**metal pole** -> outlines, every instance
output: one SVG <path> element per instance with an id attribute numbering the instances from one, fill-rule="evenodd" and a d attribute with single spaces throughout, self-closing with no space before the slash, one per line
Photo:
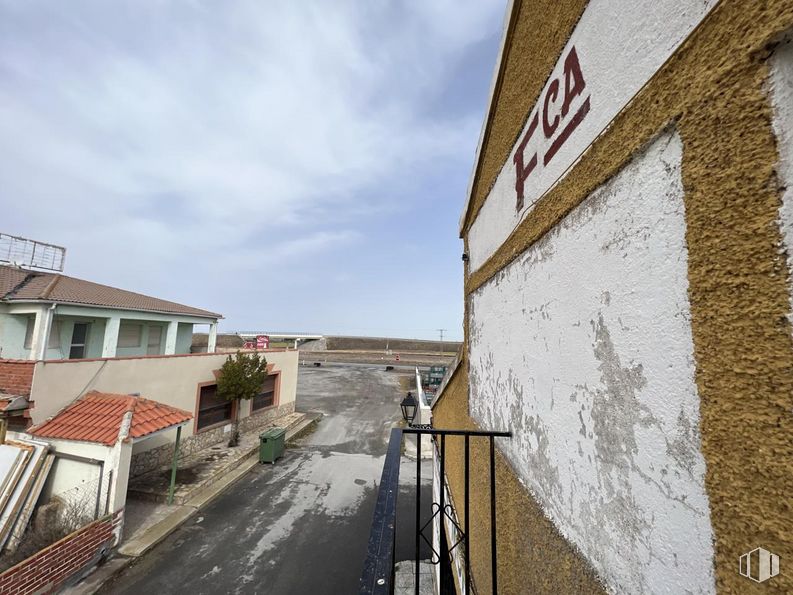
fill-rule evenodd
<path id="1" fill-rule="evenodd" d="M 168 503 L 170 506 L 173 502 L 174 491 L 175 489 L 176 476 L 178 461 L 179 444 L 182 426 L 178 426 L 175 445 L 173 454 L 171 475 L 168 498 Z"/>
<path id="2" fill-rule="evenodd" d="M 441 434 L 441 449 L 440 472 L 440 495 L 439 522 L 440 520 L 439 558 L 443 555 L 444 551 L 443 545 L 445 526 L 444 518 L 445 496 L 444 482 L 445 472 L 445 436 Z M 441 591 L 444 588 L 446 576 L 445 567 L 447 559 L 439 559 L 440 569 L 439 584 Z"/>
<path id="3" fill-rule="evenodd" d="M 495 460 L 494 437 L 490 436 L 489 440 L 490 444 L 490 484 L 491 498 L 490 507 L 491 517 L 490 521 L 491 527 L 491 564 L 492 592 L 494 595 L 498 593 L 497 582 L 497 561 L 496 554 L 497 550 L 496 535 L 496 502 L 495 493 L 496 489 L 495 472 Z"/>
<path id="4" fill-rule="evenodd" d="M 465 557 L 465 584 L 464 591 L 466 594 L 470 593 L 470 561 L 469 510 L 469 487 L 470 482 L 469 465 L 470 461 L 469 450 L 469 436 L 465 435 L 465 461 L 464 465 L 465 483 L 464 510 Z"/>
<path id="5" fill-rule="evenodd" d="M 416 506 L 415 519 L 416 523 L 415 546 L 415 595 L 419 595 L 420 591 L 420 575 L 419 571 L 420 553 L 420 537 L 421 523 L 420 514 L 421 492 L 421 445 L 422 435 L 417 433 L 417 459 L 416 470 L 417 474 L 416 493 Z"/>
<path id="6" fill-rule="evenodd" d="M 110 496 L 112 484 L 113 474 L 113 470 L 111 469 L 108 475 L 108 483 L 106 496 L 105 509 L 105 515 L 109 514 L 110 510 Z"/>
<path id="7" fill-rule="evenodd" d="M 96 502 L 95 503 L 94 520 L 99 519 L 99 514 L 101 499 L 102 482 L 104 475 L 104 461 L 99 461 L 99 476 L 97 486 Z"/>

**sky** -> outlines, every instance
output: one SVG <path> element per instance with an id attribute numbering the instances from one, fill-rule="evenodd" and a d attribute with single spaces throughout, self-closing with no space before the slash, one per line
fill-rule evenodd
<path id="1" fill-rule="evenodd" d="M 506 1 L 457 0 L 177 1 L 0 1 L 0 231 L 67 247 L 65 274 L 223 313 L 220 331 L 260 330 L 425 338 L 462 337 L 463 293 L 462 245 L 458 231 L 500 41 Z"/>

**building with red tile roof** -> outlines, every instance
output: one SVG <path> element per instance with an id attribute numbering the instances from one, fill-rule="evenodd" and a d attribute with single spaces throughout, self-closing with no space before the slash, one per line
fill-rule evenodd
<path id="1" fill-rule="evenodd" d="M 78 399 L 48 420 L 32 428 L 27 432 L 36 437 L 97 443 L 109 446 L 114 444 L 121 438 L 139 439 L 184 424 L 193 418 L 192 413 L 142 397 L 93 391 Z M 130 424 L 127 431 L 125 425 Z"/>
<path id="2" fill-rule="evenodd" d="M 190 315 L 208 318 L 220 318 L 221 314 L 181 304 L 56 273 L 24 269 L 6 265 L 0 265 L 0 300 L 9 303 L 16 303 L 41 301 L 117 308 L 127 310 Z"/>
<path id="3" fill-rule="evenodd" d="M 210 311 L 57 273 L 0 265 L 0 358 L 32 360 L 73 359 L 126 356 L 183 354 L 191 352 L 193 325 L 209 325 L 209 352 L 213 352 L 220 314 Z"/>

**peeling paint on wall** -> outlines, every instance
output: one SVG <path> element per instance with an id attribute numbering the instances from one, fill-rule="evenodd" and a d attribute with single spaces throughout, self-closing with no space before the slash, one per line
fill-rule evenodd
<path id="1" fill-rule="evenodd" d="M 714 592 L 712 532 L 704 484 L 705 464 L 700 448 L 698 395 L 694 381 L 693 343 L 690 329 L 683 193 L 681 178 L 682 143 L 675 132 L 665 132 L 647 146 L 618 175 L 591 195 L 555 228 L 470 296 L 470 408 L 472 417 L 484 428 L 513 430 L 514 438 L 501 446 L 504 455 L 562 534 L 576 544 L 614 592 L 656 592 L 661 584 L 671 592 Z"/>
<path id="2" fill-rule="evenodd" d="M 788 41 L 777 50 L 772 60 L 772 100 L 774 107 L 774 130 L 777 136 L 780 161 L 778 172 L 780 182 L 786 187 L 784 192 L 780 209 L 780 224 L 789 267 L 789 286 L 791 294 L 791 311 L 788 317 L 793 324 L 793 41 Z"/>

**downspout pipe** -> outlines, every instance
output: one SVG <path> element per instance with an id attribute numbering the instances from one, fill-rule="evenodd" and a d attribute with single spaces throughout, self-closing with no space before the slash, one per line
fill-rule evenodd
<path id="1" fill-rule="evenodd" d="M 37 359 L 41 360 L 45 360 L 49 342 L 50 332 L 51 334 L 52 323 L 57 305 L 57 302 L 53 302 L 49 308 L 45 320 L 44 339 L 40 348 L 40 353 L 37 354 Z"/>

